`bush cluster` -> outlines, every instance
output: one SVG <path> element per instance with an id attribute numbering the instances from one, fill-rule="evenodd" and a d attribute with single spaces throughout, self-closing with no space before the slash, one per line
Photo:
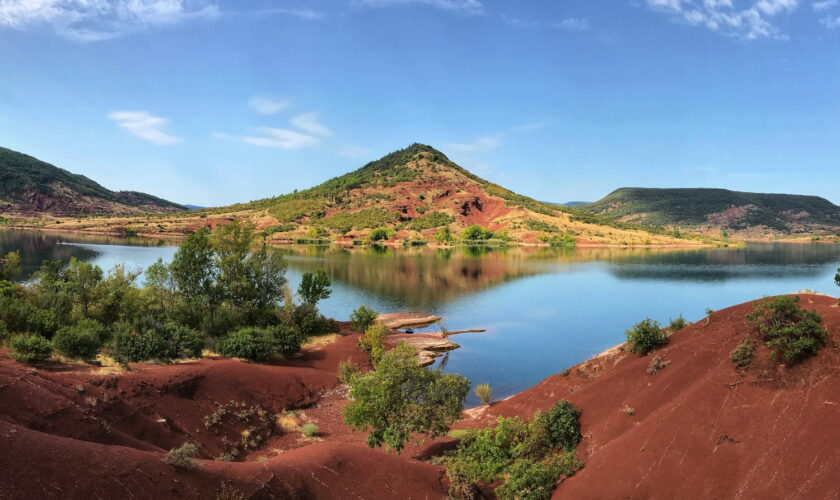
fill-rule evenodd
<path id="1" fill-rule="evenodd" d="M 657 321 L 649 319 L 645 319 L 626 332 L 628 346 L 627 351 L 645 355 L 664 346 L 668 343 L 668 336 L 661 328 Z"/>
<path id="2" fill-rule="evenodd" d="M 780 355 L 788 362 L 796 362 L 817 352 L 826 343 L 827 333 L 821 326 L 821 317 L 814 311 L 807 311 L 799 306 L 800 296 L 779 296 L 774 298 L 766 298 L 756 303 L 752 312 L 747 315 L 747 323 L 758 331 L 759 338 L 771 348 L 773 357 Z"/>
<path id="3" fill-rule="evenodd" d="M 359 332 L 365 332 L 374 322 L 378 316 L 377 312 L 368 306 L 362 305 L 354 310 L 351 315 L 350 318 L 354 331 Z"/>
<path id="4" fill-rule="evenodd" d="M 52 346 L 50 341 L 38 335 L 21 335 L 12 338 L 10 342 L 10 357 L 20 362 L 32 365 L 40 364 L 48 360 L 52 354 Z"/>

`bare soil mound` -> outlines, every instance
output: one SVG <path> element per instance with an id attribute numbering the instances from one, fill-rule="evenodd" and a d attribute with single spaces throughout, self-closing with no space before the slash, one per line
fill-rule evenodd
<path id="1" fill-rule="evenodd" d="M 765 347 L 761 346 L 751 367 L 738 370 L 730 359 L 730 353 L 750 332 L 744 317 L 753 310 L 750 302 L 713 313 L 707 324 L 704 319 L 674 334 L 666 347 L 643 358 L 617 349 L 573 368 L 567 377 L 562 374 L 549 377 L 535 387 L 491 407 L 463 425 L 478 426 L 500 416 L 528 416 L 565 398 L 583 410 L 581 420 L 584 439 L 577 450 L 586 467 L 558 487 L 553 498 L 837 498 L 840 493 L 840 432 L 836 425 L 840 420 L 840 310 L 834 297 L 802 294 L 802 307 L 818 311 L 829 334 L 829 343 L 816 356 L 790 367 L 771 361 Z M 652 358 L 657 355 L 670 363 L 655 374 L 647 374 Z"/>

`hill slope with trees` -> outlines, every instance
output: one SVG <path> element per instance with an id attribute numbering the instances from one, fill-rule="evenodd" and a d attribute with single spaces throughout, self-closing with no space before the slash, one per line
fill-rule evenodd
<path id="1" fill-rule="evenodd" d="M 739 192 L 722 189 L 689 188 L 673 189 L 640 188 L 619 188 L 599 201 L 579 207 L 589 212 L 621 221 L 659 226 L 706 230 L 749 231 L 764 233 L 831 233 L 840 231 L 840 207 L 823 198 L 812 196 Z"/>
<path id="2" fill-rule="evenodd" d="M 143 193 L 131 191 L 112 191 L 82 175 L 74 174 L 28 155 L 5 148 L 0 148 L 0 212 L 7 213 L 37 214 L 41 213 L 59 216 L 73 216 L 85 214 L 127 214 L 141 212 L 172 212 L 186 210 L 183 206 Z"/>

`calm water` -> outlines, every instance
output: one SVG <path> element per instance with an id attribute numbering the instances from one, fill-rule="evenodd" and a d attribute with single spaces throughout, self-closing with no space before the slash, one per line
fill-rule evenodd
<path id="1" fill-rule="evenodd" d="M 488 251 L 466 249 L 442 250 L 420 249 L 384 250 L 307 247 L 280 249 L 289 259 L 289 282 L 295 289 L 303 272 L 324 268 L 334 277 L 334 296 L 319 305 L 325 314 L 344 320 L 357 305 L 366 304 L 381 312 L 412 311 L 432 313 L 443 317 L 448 330 L 485 328 L 488 332 L 452 336 L 462 347 L 440 361 L 445 370 L 465 374 L 475 383 L 490 382 L 496 397 L 505 397 L 623 341 L 625 329 L 648 316 L 663 323 L 682 314 L 691 321 L 703 318 L 705 308 L 718 309 L 763 296 L 809 289 L 837 296 L 833 276 L 840 264 L 840 246 L 827 244 L 750 244 L 744 248 L 665 251 L 641 249 L 595 249 L 565 250 L 522 248 Z M 26 232 L 0 231 L 0 253 L 20 248 L 27 270 L 34 270 L 43 259 L 68 259 L 72 256 L 93 261 L 106 269 L 121 262 L 131 269 L 147 266 L 159 258 L 169 260 L 177 249 L 166 242 L 93 238 Z"/>

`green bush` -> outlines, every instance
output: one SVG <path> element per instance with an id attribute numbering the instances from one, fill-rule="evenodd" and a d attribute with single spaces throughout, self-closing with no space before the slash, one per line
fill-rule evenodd
<path id="1" fill-rule="evenodd" d="M 489 384 L 478 384 L 474 389 L 475 394 L 483 404 L 488 405 L 492 400 L 492 389 Z"/>
<path id="2" fill-rule="evenodd" d="M 370 234 L 369 239 L 374 242 L 386 240 L 393 238 L 395 234 L 393 229 L 388 228 L 384 227 L 380 227 L 373 230 Z"/>
<path id="3" fill-rule="evenodd" d="M 659 323 L 650 319 L 646 319 L 634 325 L 633 330 L 627 330 L 628 351 L 645 355 L 666 345 L 668 341 L 667 335 L 660 327 Z"/>
<path id="4" fill-rule="evenodd" d="M 152 331 L 142 331 L 134 328 L 130 325 L 123 323 L 114 325 L 114 331 L 109 352 L 115 361 L 123 365 L 133 362 L 143 362 L 156 359 L 161 360 L 169 359 L 170 350 L 165 338 Z"/>
<path id="5" fill-rule="evenodd" d="M 316 306 L 310 303 L 304 303 L 295 307 L 292 312 L 291 319 L 292 325 L 299 333 L 303 341 L 314 336 L 340 332 L 340 326 L 334 319 L 327 318 L 320 314 Z"/>
<path id="6" fill-rule="evenodd" d="M 368 445 L 372 447 L 384 444 L 399 452 L 414 433 L 424 433 L 433 438 L 447 433 L 452 423 L 460 418 L 464 400 L 471 385 L 469 380 L 457 374 L 445 374 L 438 370 L 429 370 L 418 366 L 416 352 L 412 347 L 402 344 L 384 354 L 375 371 L 351 378 L 349 394 L 350 401 L 344 410 L 344 420 L 350 426 L 362 431 L 370 430 L 367 440 Z"/>
<path id="7" fill-rule="evenodd" d="M 53 339 L 53 346 L 58 353 L 69 358 L 80 359 L 86 361 L 94 359 L 102 346 L 101 336 L 103 327 L 97 322 L 93 320 L 81 320 L 75 325 L 62 327 L 56 334 Z"/>
<path id="8" fill-rule="evenodd" d="M 190 470 L 196 468 L 198 464 L 194 459 L 199 453 L 198 447 L 195 444 L 187 442 L 181 446 L 170 450 L 163 456 L 163 462 L 177 468 Z"/>
<path id="9" fill-rule="evenodd" d="M 359 347 L 370 355 L 374 366 L 378 363 L 382 356 L 384 351 L 384 342 L 390 331 L 390 329 L 382 322 L 375 322 L 367 328 L 362 336 L 359 340 Z"/>
<path id="10" fill-rule="evenodd" d="M 500 500 L 549 500 L 560 476 L 572 476 L 581 465 L 574 458 L 573 453 L 567 452 L 559 456 L 553 456 L 543 460 L 522 459 L 515 461 L 509 469 L 505 482 L 494 491 Z"/>
<path id="11" fill-rule="evenodd" d="M 319 432 L 318 426 L 312 423 L 307 423 L 302 426 L 301 430 L 305 437 L 309 438 L 313 438 L 317 436 Z"/>
<path id="12" fill-rule="evenodd" d="M 10 334 L 10 333 L 6 324 L 3 320 L 0 320 L 0 345 L 5 345 L 9 338 Z"/>
<path id="13" fill-rule="evenodd" d="M 563 400 L 558 402 L 550 409 L 547 412 L 539 414 L 536 418 L 540 425 L 545 429 L 547 442 L 550 447 L 561 449 L 568 451 L 574 450 L 582 438 L 579 423 L 579 419 L 581 412 L 567 401 Z"/>
<path id="14" fill-rule="evenodd" d="M 223 356 L 241 358 L 251 361 L 261 362 L 267 360 L 275 351 L 274 340 L 270 331 L 265 329 L 250 327 L 243 327 L 229 334 L 218 344 L 218 350 Z"/>
<path id="15" fill-rule="evenodd" d="M 815 311 L 806 311 L 799 306 L 800 296 L 779 296 L 774 298 L 767 298 L 755 303 L 753 312 L 746 316 L 748 324 L 757 330 L 760 338 L 772 349 L 774 358 L 780 354 L 789 362 L 795 362 L 814 354 L 826 343 L 827 332 L 820 326 L 822 319 Z"/>
<path id="16" fill-rule="evenodd" d="M 291 326 L 284 323 L 279 324 L 271 327 L 270 331 L 273 338 L 275 351 L 286 357 L 288 357 L 300 352 L 302 344 L 307 340 L 299 331 Z"/>
<path id="17" fill-rule="evenodd" d="M 447 226 L 451 223 L 455 221 L 454 217 L 443 212 L 433 211 L 412 221 L 408 224 L 407 228 L 411 230 L 418 231 L 435 228 L 443 226 Z"/>
<path id="18" fill-rule="evenodd" d="M 464 229 L 461 236 L 462 240 L 471 241 L 488 240 L 494 238 L 494 233 L 491 231 L 478 225 L 473 225 Z"/>
<path id="19" fill-rule="evenodd" d="M 350 319 L 353 329 L 357 332 L 364 332 L 371 326 L 378 316 L 377 312 L 371 308 L 364 305 L 361 305 L 352 312 Z"/>
<path id="20" fill-rule="evenodd" d="M 751 337 L 747 337 L 741 341 L 730 354 L 731 361 L 738 367 L 744 368 L 750 365 L 755 356 L 756 344 L 755 340 Z"/>
<path id="21" fill-rule="evenodd" d="M 666 328 L 672 333 L 678 331 L 684 328 L 690 324 L 690 323 L 686 321 L 684 317 L 681 315 L 674 319 L 670 320 L 670 325 Z"/>
<path id="22" fill-rule="evenodd" d="M 205 337 L 198 331 L 174 322 L 166 322 L 159 333 L 164 337 L 167 344 L 167 349 L 165 354 L 165 358 L 173 359 L 194 358 L 201 357 L 205 344 Z"/>
<path id="23" fill-rule="evenodd" d="M 338 380 L 343 383 L 349 383 L 353 376 L 354 376 L 360 372 L 359 366 L 350 359 L 348 359 L 339 363 L 338 368 Z"/>
<path id="24" fill-rule="evenodd" d="M 24 363 L 32 365 L 40 364 L 48 360 L 52 354 L 52 346 L 50 341 L 38 335 L 30 335 L 32 334 L 13 337 L 10 342 L 10 357 L 15 360 Z"/>

